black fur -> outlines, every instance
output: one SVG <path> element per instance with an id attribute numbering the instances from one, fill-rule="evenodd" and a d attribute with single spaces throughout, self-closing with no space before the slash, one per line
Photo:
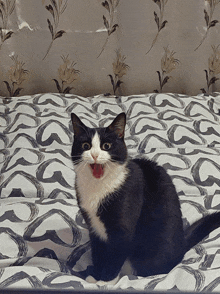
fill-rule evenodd
<path id="1" fill-rule="evenodd" d="M 74 115 L 72 115 L 73 126 L 75 134 L 72 151 L 73 161 L 77 159 L 82 154 L 81 146 L 82 142 L 90 140 L 93 133 L 97 130 L 104 143 L 107 140 L 111 142 L 113 147 L 110 152 L 112 152 L 112 156 L 120 164 L 127 163 L 127 168 L 129 172 L 125 182 L 117 191 L 107 196 L 99 206 L 97 211 L 97 215 L 103 223 L 106 229 L 108 237 L 108 241 L 102 241 L 98 236 L 94 234 L 90 227 L 90 222 L 88 217 L 86 211 L 82 210 L 83 215 L 90 229 L 90 235 L 92 250 L 93 267 L 92 276 L 97 280 L 101 280 L 108 281 L 114 279 L 119 273 L 124 262 L 128 257 L 131 262 L 136 274 L 142 276 L 146 276 L 167 273 L 181 261 L 186 251 L 199 242 L 214 229 L 220 226 L 220 213 L 216 213 L 200 220 L 190 227 L 184 233 L 179 200 L 174 186 L 169 176 L 165 170 L 154 162 L 146 159 L 128 159 L 126 147 L 124 143 L 123 132 L 119 132 L 111 124 L 108 128 L 92 129 L 88 128 Z M 124 114 L 121 114 L 115 119 L 120 120 Z M 80 207 L 80 195 L 77 195 L 78 201 Z"/>

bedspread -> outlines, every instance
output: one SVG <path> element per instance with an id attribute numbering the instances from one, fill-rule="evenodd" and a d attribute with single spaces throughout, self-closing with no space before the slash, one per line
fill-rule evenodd
<path id="1" fill-rule="evenodd" d="M 85 277 L 89 268 L 92 264 L 88 231 L 77 205 L 74 186 L 75 176 L 70 154 L 73 135 L 70 119 L 70 112 L 76 113 L 86 125 L 93 127 L 101 127 L 109 124 L 115 116 L 121 112 L 127 112 L 127 122 L 125 139 L 130 157 L 144 156 L 156 161 L 168 171 L 177 189 L 182 209 L 184 227 L 188 226 L 196 220 L 208 214 L 220 209 L 220 136 L 219 95 L 210 96 L 206 95 L 192 96 L 173 94 L 152 94 L 115 97 L 101 95 L 86 98 L 69 94 L 52 94 L 48 93 L 16 98 L 0 98 L 0 105 L 0 236 L 0 287 L 23 288 L 82 289 L 100 289 L 99 285 L 86 283 Z M 216 229 L 200 243 L 186 253 L 182 262 L 166 275 L 159 275 L 145 278 L 133 275 L 122 276 L 115 286 L 102 286 L 103 289 L 206 291 L 220 291 L 220 229 Z"/>

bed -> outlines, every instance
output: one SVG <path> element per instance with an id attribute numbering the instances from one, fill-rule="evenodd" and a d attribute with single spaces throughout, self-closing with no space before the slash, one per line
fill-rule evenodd
<path id="1" fill-rule="evenodd" d="M 86 125 L 93 127 L 106 126 L 119 112 L 127 112 L 127 122 L 125 138 L 130 157 L 145 156 L 156 161 L 166 169 L 172 178 L 178 192 L 183 216 L 184 228 L 207 214 L 220 210 L 220 94 L 191 96 L 176 94 L 161 94 L 157 93 L 117 97 L 106 95 L 85 98 L 71 94 L 57 94 L 48 93 L 29 96 L 7 98 L 1 97 L 0 102 L 0 211 L 0 289 L 17 289 L 92 290 L 157 291 L 220 291 L 220 229 L 216 229 L 200 243 L 186 253 L 183 260 L 169 274 L 147 277 L 128 275 L 122 276 L 116 285 L 100 286 L 84 281 L 88 270 L 92 263 L 88 231 L 78 208 L 74 188 L 74 171 L 70 155 L 73 133 L 70 121 L 70 112 L 76 113 Z"/>

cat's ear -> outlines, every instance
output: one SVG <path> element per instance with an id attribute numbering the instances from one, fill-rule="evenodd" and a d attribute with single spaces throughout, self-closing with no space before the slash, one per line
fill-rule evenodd
<path id="1" fill-rule="evenodd" d="M 125 129 L 126 121 L 126 114 L 124 113 L 120 113 L 113 121 L 108 128 L 112 131 L 113 131 L 117 134 L 119 138 L 124 138 Z"/>
<path id="2" fill-rule="evenodd" d="M 86 126 L 85 126 L 77 115 L 73 113 L 71 113 L 71 119 L 73 127 L 74 135 L 76 135 L 76 136 L 80 134 L 82 131 L 86 129 Z"/>

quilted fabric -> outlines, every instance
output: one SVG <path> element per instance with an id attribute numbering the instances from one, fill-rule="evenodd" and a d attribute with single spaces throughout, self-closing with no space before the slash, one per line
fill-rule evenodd
<path id="1" fill-rule="evenodd" d="M 136 95 L 116 98 L 100 96 L 85 98 L 73 95 L 41 94 L 9 99 L 2 98 L 0 102 L 0 194 L 0 287 L 50 288 L 65 289 L 95 289 L 99 287 L 85 282 L 84 278 L 91 261 L 88 232 L 83 219 L 79 212 L 75 197 L 74 182 L 75 175 L 70 155 L 73 136 L 69 113 L 75 112 L 87 126 L 100 127 L 108 125 L 117 114 L 123 111 L 127 113 L 126 142 L 131 157 L 146 156 L 164 166 L 172 178 L 178 192 L 182 208 L 184 225 L 187 226 L 199 218 L 220 208 L 220 134 L 219 97 L 214 97 L 202 95 L 193 97 L 183 95 L 163 94 Z M 123 276 L 115 286 L 104 286 L 113 289 L 162 290 L 178 289 L 183 291 L 220 290 L 219 264 L 220 244 L 219 237 L 220 229 L 218 229 L 186 254 L 183 261 L 167 275 L 143 278 L 134 276 Z"/>

